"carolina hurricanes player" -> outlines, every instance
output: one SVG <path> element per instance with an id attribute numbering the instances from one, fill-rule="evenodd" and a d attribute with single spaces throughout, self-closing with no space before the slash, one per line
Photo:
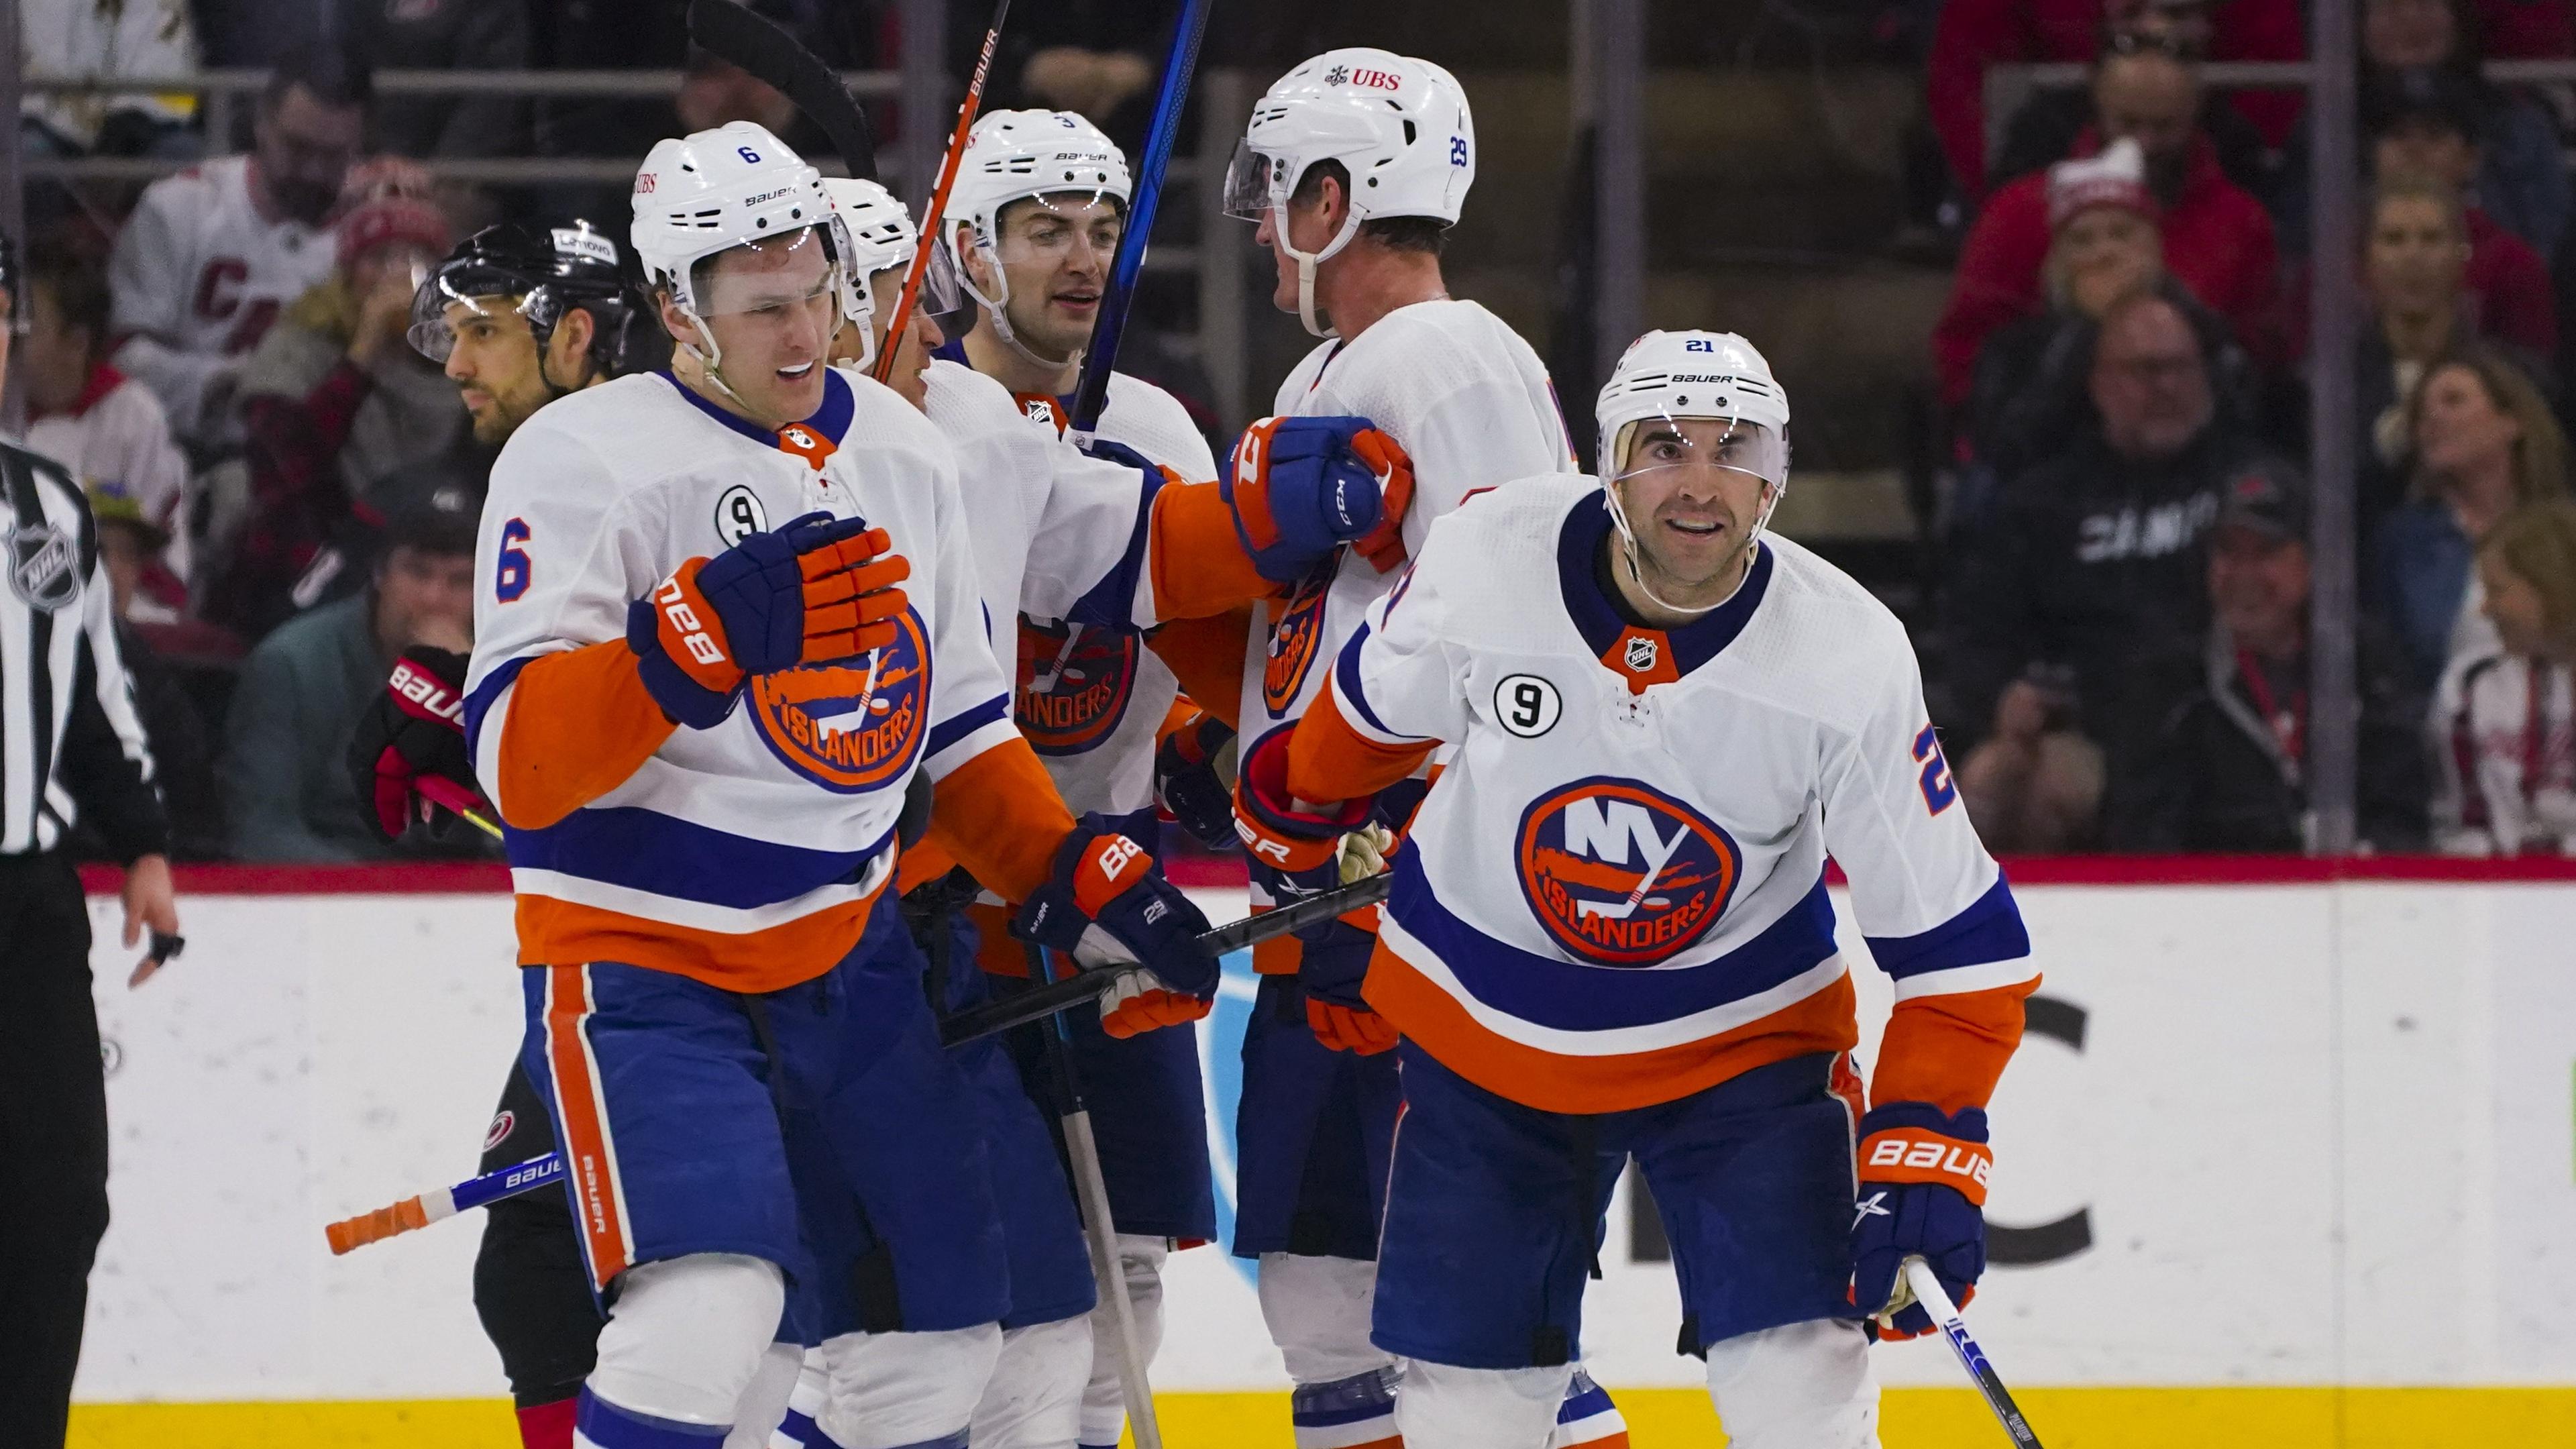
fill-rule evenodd
<path id="1" fill-rule="evenodd" d="M 1360 414 L 1372 420 L 1410 456 L 1415 490 L 1400 532 L 1408 549 L 1470 493 L 1509 480 L 1571 470 L 1573 462 L 1547 373 L 1528 345 L 1482 306 L 1448 297 L 1439 250 L 1473 180 L 1475 140 L 1467 97 L 1439 65 L 1368 48 L 1320 54 L 1289 72 L 1259 101 L 1226 183 L 1228 212 L 1254 221 L 1277 266 L 1274 302 L 1325 339 L 1281 384 L 1274 411 L 1284 417 Z M 1369 1342 L 1369 1321 L 1386 1169 L 1400 1094 L 1390 1028 L 1372 1013 L 1358 990 L 1374 941 L 1364 926 L 1338 922 L 1286 951 L 1256 952 L 1262 995 L 1244 1039 L 1235 1253 L 1259 1258 L 1263 1312 L 1296 1385 L 1291 1412 L 1301 1449 L 1394 1444 L 1395 1356 Z M 1296 579 L 1292 598 L 1249 642 L 1241 707 L 1242 739 L 1256 742 L 1292 728 L 1321 692 L 1331 659 L 1367 608 L 1395 584 L 1390 561 L 1347 552 Z M 1579 1376 L 1560 1407 L 1562 1443 L 1625 1442 L 1624 1424 L 1602 1392 Z M 1256 910 L 1312 886 L 1255 853 L 1252 874 Z M 1401 827 L 1407 802 L 1391 790 L 1379 823 Z M 1237 464 L 1259 455 L 1259 423 L 1236 450 Z"/>
<path id="2" fill-rule="evenodd" d="M 1580 1328 L 1585 1271 L 1621 1164 L 1634 1157 L 1662 1210 L 1681 1280 L 1685 1347 L 1700 1353 L 1731 1443 L 1750 1449 L 1875 1447 L 1876 1393 L 1860 1319 L 1887 1314 L 1901 1335 L 1930 1328 L 1902 1284 L 1900 1263 L 1919 1254 L 1962 1301 L 1984 1267 L 1985 1105 L 2018 1039 L 2037 975 L 2013 897 L 1970 824 L 1929 723 L 1903 626 L 1847 575 L 1761 528 L 1786 484 L 1788 403 L 1759 353 L 1735 335 L 1654 332 L 1632 346 L 1601 395 L 1598 418 L 1607 486 L 1563 474 L 1511 484 L 1435 525 L 1407 579 L 1373 607 L 1330 667 L 1331 687 L 1290 736 L 1271 735 L 1244 760 L 1240 799 L 1246 831 L 1290 871 L 1328 870 L 1333 836 L 1439 747 L 1448 760 L 1400 849 L 1365 999 L 1399 1029 L 1407 1111 L 1392 1173 L 1375 1304 L 1375 1343 L 1409 1360 L 1396 1413 L 1413 1449 L 1539 1449 Z M 1855 1045 L 1854 998 L 1823 879 L 1828 854 L 1846 873 L 1857 923 L 1897 993 L 1866 1115 L 1846 1053 Z"/>
<path id="3" fill-rule="evenodd" d="M 935 1039 L 919 953 L 889 902 L 894 824 L 916 770 L 937 781 L 933 837 L 1023 906 L 1016 929 L 1092 960 L 1141 960 L 1117 1010 L 1138 1029 L 1203 1015 L 1215 981 L 1190 939 L 1205 923 L 1134 842 L 1069 816 L 1007 715 L 1007 685 L 988 648 L 950 452 L 929 424 L 895 393 L 825 364 L 834 329 L 856 310 L 849 241 L 814 171 L 760 126 L 738 123 L 657 144 L 636 177 L 634 239 L 676 350 L 670 371 L 618 379 L 551 403 L 515 433 L 496 464 L 480 547 L 488 572 L 468 693 L 469 734 L 482 784 L 509 826 L 529 1022 L 527 1066 L 557 1120 L 592 1278 L 610 1309 L 579 1410 L 576 1443 L 606 1449 L 700 1449 L 730 1428 L 783 1318 L 823 1351 L 832 1387 L 822 1426 L 845 1449 L 961 1445 L 1009 1303 L 995 1184 L 963 1082 Z"/>

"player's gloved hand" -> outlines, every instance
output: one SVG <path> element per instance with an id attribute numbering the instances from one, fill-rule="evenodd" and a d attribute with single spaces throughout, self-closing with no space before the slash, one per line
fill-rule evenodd
<path id="1" fill-rule="evenodd" d="M 1356 923 L 1347 915 L 1298 933 L 1303 943 L 1298 974 L 1311 1030 L 1326 1047 L 1370 1056 L 1394 1048 L 1400 1036 L 1394 1027 L 1365 1003 L 1361 990 L 1376 943 L 1374 931 Z M 1386 869 L 1385 857 L 1394 848 L 1395 834 L 1382 824 L 1369 822 L 1344 835 L 1338 843 L 1335 884 L 1344 887 Z"/>
<path id="2" fill-rule="evenodd" d="M 1232 799 L 1236 733 L 1213 715 L 1198 710 L 1160 740 L 1155 759 L 1155 796 L 1160 807 L 1203 845 L 1217 850 L 1235 842 Z"/>
<path id="3" fill-rule="evenodd" d="M 694 728 L 710 728 L 729 715 L 745 677 L 843 658 L 895 643 L 895 623 L 909 602 L 899 584 L 909 576 L 909 562 L 892 553 L 885 531 L 816 511 L 771 531 L 755 533 L 715 557 L 687 560 L 649 596 L 630 604 L 627 638 L 647 690 L 672 720 Z"/>
<path id="4" fill-rule="evenodd" d="M 433 804 L 458 812 L 486 809 L 473 768 L 465 736 L 464 687 L 468 669 L 467 655 L 428 646 L 413 646 L 397 662 L 386 685 L 358 720 L 347 761 L 351 777 L 369 825 L 388 843 L 399 838 L 413 819 L 427 820 Z"/>
<path id="5" fill-rule="evenodd" d="M 1074 956 L 1080 964 L 1132 963 L 1135 969 L 1121 971 L 1101 1003 L 1101 1024 L 1108 1035 L 1121 1038 L 1205 1017 L 1212 1008 L 1218 981 L 1218 964 L 1199 948 L 1196 938 L 1210 928 L 1204 916 L 1184 894 L 1152 870 L 1153 858 L 1136 841 L 1108 829 L 1101 815 L 1085 814 L 1057 851 L 1052 878 L 1023 904 L 1013 922 L 1013 934 Z"/>
<path id="6" fill-rule="evenodd" d="M 1413 491 L 1413 471 L 1408 455 L 1393 439 L 1359 416 L 1265 418 L 1250 425 L 1235 443 L 1219 487 L 1233 514 L 1238 537 L 1261 576 L 1275 583 L 1294 583 L 1342 544 L 1352 544 L 1383 573 L 1404 558 L 1400 528 Z"/>
<path id="7" fill-rule="evenodd" d="M 1909 1340 L 1935 1331 L 1929 1315 L 1906 1288 L 1902 1266 L 1908 1257 L 1921 1256 L 1957 1305 L 1969 1303 L 1986 1262 L 1983 1210 L 1991 1164 L 1985 1112 L 1971 1107 L 1950 1117 L 1927 1103 L 1903 1102 L 1881 1105 L 1862 1118 L 1858 1169 L 1859 1197 L 1852 1239 L 1854 1304 L 1875 1319 L 1879 1338 Z"/>

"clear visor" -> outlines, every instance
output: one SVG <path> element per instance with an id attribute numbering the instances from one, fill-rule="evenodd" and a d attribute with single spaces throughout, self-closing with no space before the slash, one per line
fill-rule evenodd
<path id="1" fill-rule="evenodd" d="M 1267 154 L 1254 149 L 1248 139 L 1239 142 L 1229 167 L 1224 187 L 1224 209 L 1227 216 L 1257 222 L 1268 217 L 1272 204 L 1272 182 L 1274 171 L 1280 164 Z"/>
<path id="2" fill-rule="evenodd" d="M 923 278 L 920 297 L 916 300 L 916 310 L 941 317 L 957 311 L 965 302 L 957 266 L 948 248 L 934 248 Z M 908 273 L 911 257 L 906 257 L 903 262 L 876 273 L 871 282 L 876 310 L 880 316 L 889 315 Z"/>
<path id="3" fill-rule="evenodd" d="M 1775 487 L 1785 484 L 1788 473 L 1788 445 L 1784 433 L 1768 425 L 1741 419 L 1657 416 L 1630 423 L 1623 428 L 1615 448 L 1616 466 L 1613 482 L 1676 469 L 1722 470 L 1747 474 Z"/>
<path id="4" fill-rule="evenodd" d="M 745 315 L 783 319 L 801 308 L 837 310 L 835 293 L 844 279 L 836 253 L 823 226 L 809 226 L 783 236 L 749 241 L 693 265 L 692 289 L 696 313 L 703 318 Z"/>
<path id="5" fill-rule="evenodd" d="M 476 317 L 495 322 L 502 318 L 523 316 L 528 298 L 499 291 L 470 296 L 457 290 L 461 279 L 434 273 L 421 282 L 415 291 L 406 338 L 412 347 L 429 360 L 444 365 L 452 353 L 457 330 Z"/>

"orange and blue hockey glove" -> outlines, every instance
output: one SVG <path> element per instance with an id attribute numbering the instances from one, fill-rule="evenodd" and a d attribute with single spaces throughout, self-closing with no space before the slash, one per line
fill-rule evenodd
<path id="1" fill-rule="evenodd" d="M 1268 417 L 1251 424 L 1237 440 L 1220 480 L 1220 492 L 1233 514 L 1238 540 L 1262 577 L 1281 584 L 1297 582 L 1342 545 L 1353 545 L 1381 572 L 1389 571 L 1404 559 L 1401 527 L 1414 485 L 1412 464 L 1403 448 L 1363 417 Z"/>
<path id="2" fill-rule="evenodd" d="M 1022 905 L 1011 927 L 1015 935 L 1072 956 L 1084 966 L 1126 965 L 1100 1003 L 1104 1033 L 1119 1038 L 1200 1019 L 1213 1008 L 1219 966 L 1197 944 L 1210 925 L 1196 906 L 1154 868 L 1153 857 L 1137 842 L 1112 830 L 1097 813 L 1084 815 L 1057 850 L 1052 877 Z"/>
<path id="3" fill-rule="evenodd" d="M 751 534 L 715 557 L 686 560 L 647 597 L 630 603 L 627 638 L 647 690 L 671 719 L 694 729 L 712 728 L 731 712 L 746 677 L 854 656 L 893 644 L 908 600 L 900 585 L 911 572 L 883 530 L 816 511 L 775 530 Z"/>
<path id="4" fill-rule="evenodd" d="M 1986 1264 L 1984 1206 L 1992 1163 L 1985 1112 L 1972 1107 L 1950 1116 L 1925 1102 L 1897 1102 L 1871 1109 L 1861 1120 L 1858 1168 L 1859 1194 L 1852 1237 L 1853 1303 L 1882 1339 L 1908 1339 L 1933 1333 L 1932 1319 L 1906 1289 L 1900 1297 L 1905 1259 L 1921 1256 L 1957 1305 L 1967 1305 Z"/>
<path id="5" fill-rule="evenodd" d="M 1236 791 L 1235 828 L 1249 858 L 1250 877 L 1276 908 L 1346 885 L 1346 842 L 1371 829 L 1373 803 L 1368 797 L 1321 807 L 1293 799 L 1286 786 L 1287 746 L 1292 731 L 1279 729 L 1262 738 L 1242 760 Z M 1326 1047 L 1369 1055 L 1393 1048 L 1398 1038 L 1393 1026 L 1368 1007 L 1360 993 L 1375 944 L 1374 933 L 1339 917 L 1300 929 L 1299 981 L 1311 1030 Z M 1383 831 L 1365 837 L 1366 851 L 1383 849 Z"/>

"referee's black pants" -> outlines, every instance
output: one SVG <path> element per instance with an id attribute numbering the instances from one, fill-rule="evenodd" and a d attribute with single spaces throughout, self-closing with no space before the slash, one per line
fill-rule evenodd
<path id="1" fill-rule="evenodd" d="M 107 1176 L 108 1136 L 100 1039 L 91 992 L 89 921 L 77 873 L 60 855 L 0 856 L 0 1449 L 61 1449 L 84 1323 L 87 1276 L 108 1221 Z"/>

